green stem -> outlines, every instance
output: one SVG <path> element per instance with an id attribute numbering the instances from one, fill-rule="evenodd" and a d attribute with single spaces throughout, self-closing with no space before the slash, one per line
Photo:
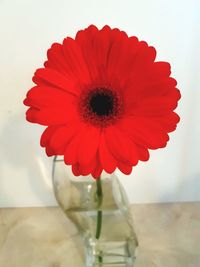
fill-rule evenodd
<path id="1" fill-rule="evenodd" d="M 98 210 L 97 215 L 97 222 L 96 235 L 96 239 L 99 239 L 100 237 L 101 232 L 102 220 L 102 211 L 100 210 Z"/>
<path id="2" fill-rule="evenodd" d="M 96 235 L 96 239 L 99 239 L 100 238 L 102 223 L 102 210 L 99 210 L 99 209 L 101 206 L 103 198 L 103 195 L 101 181 L 101 177 L 99 177 L 96 181 L 97 191 L 96 189 L 97 203 L 98 205 L 97 218 Z"/>

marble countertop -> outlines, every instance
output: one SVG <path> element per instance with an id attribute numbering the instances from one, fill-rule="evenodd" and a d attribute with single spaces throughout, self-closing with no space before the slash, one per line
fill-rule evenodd
<path id="1" fill-rule="evenodd" d="M 80 267 L 84 267 L 84 257 L 82 249 L 82 242 L 73 225 L 65 216 L 63 212 L 57 207 L 49 207 L 47 208 L 4 208 L 0 209 L 0 267 Z M 139 204 L 131 206 L 133 217 L 134 215 L 135 228 L 139 242 L 139 248 L 136 262 L 134 267 L 200 267 L 200 203 L 179 203 L 173 204 Z"/>

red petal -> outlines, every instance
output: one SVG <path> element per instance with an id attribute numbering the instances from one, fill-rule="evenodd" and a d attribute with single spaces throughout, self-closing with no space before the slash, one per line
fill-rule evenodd
<path id="1" fill-rule="evenodd" d="M 48 61 L 45 62 L 45 67 L 51 68 L 56 70 L 61 73 L 69 75 L 69 67 L 65 59 L 63 51 L 62 45 L 58 43 L 53 43 L 51 47 L 47 52 Z"/>
<path id="2" fill-rule="evenodd" d="M 53 134 L 58 128 L 58 126 L 50 126 L 46 128 L 42 134 L 40 141 L 40 145 L 43 147 L 47 146 L 48 145 L 51 138 Z"/>
<path id="3" fill-rule="evenodd" d="M 89 164 L 85 165 L 83 165 L 79 164 L 79 169 L 81 174 L 85 176 L 86 175 L 88 175 L 92 173 L 92 172 L 95 168 L 98 162 L 97 161 L 97 157 L 95 156 Z"/>
<path id="4" fill-rule="evenodd" d="M 139 46 L 136 54 L 134 58 L 133 68 L 136 68 L 138 70 L 144 68 L 144 66 L 148 65 L 154 62 L 154 61 L 156 57 L 156 51 L 154 47 L 150 46 L 145 42 L 144 41 L 140 41 L 139 44 Z"/>
<path id="5" fill-rule="evenodd" d="M 50 143 L 49 142 L 50 147 L 60 155 L 64 155 L 66 147 L 71 140 L 79 131 L 83 125 L 78 121 L 72 121 L 72 122 L 67 124 L 66 126 L 61 127 L 55 131 L 51 138 Z"/>
<path id="6" fill-rule="evenodd" d="M 106 144 L 108 145 L 109 149 L 114 157 L 118 160 L 124 162 L 128 163 L 131 165 L 136 165 L 138 161 L 138 158 L 137 151 L 134 147 L 134 145 L 131 141 L 127 136 L 127 135 L 122 133 L 116 126 L 111 126 L 105 129 L 105 134 Z"/>
<path id="7" fill-rule="evenodd" d="M 64 55 L 70 71 L 74 78 L 79 80 L 81 82 L 86 84 L 90 83 L 90 77 L 88 69 L 84 59 L 83 56 L 81 49 L 77 42 L 71 38 L 67 37 L 69 38 L 64 39 L 63 44 L 63 49 Z"/>
<path id="8" fill-rule="evenodd" d="M 171 111 L 175 109 L 177 106 L 177 99 L 173 98 L 163 97 L 154 97 L 150 98 L 144 99 L 137 103 L 133 106 L 131 111 L 130 114 L 139 116 L 143 116 L 147 117 L 152 116 L 161 116 L 167 114 Z"/>
<path id="9" fill-rule="evenodd" d="M 72 108 L 67 109 L 69 110 L 59 109 L 53 109 L 48 108 L 40 110 L 39 110 L 35 108 L 29 108 L 26 113 L 26 118 L 29 122 L 36 123 L 47 126 L 54 125 L 66 124 L 67 123 L 73 119 L 76 120 L 78 119 L 78 116 Z"/>
<path id="10" fill-rule="evenodd" d="M 166 132 L 171 132 L 175 130 L 176 128 L 177 123 L 180 121 L 180 117 L 174 112 L 173 112 L 169 114 L 167 114 L 167 115 L 155 118 L 154 120 L 161 125 L 162 125 L 163 129 L 165 129 Z"/>
<path id="11" fill-rule="evenodd" d="M 67 103 L 72 103 L 76 104 L 78 99 L 74 96 L 70 94 L 65 91 L 62 91 L 52 87 L 39 86 L 35 86 L 29 90 L 27 94 L 27 98 L 24 100 L 24 104 L 28 106 L 37 107 L 35 108 L 50 107 L 55 107 L 66 106 Z"/>
<path id="12" fill-rule="evenodd" d="M 95 36 L 98 31 L 99 31 L 97 27 L 94 25 L 90 25 L 90 26 L 83 30 L 78 31 L 76 35 L 75 40 L 79 43 L 81 47 L 85 44 L 86 41 L 87 43 L 87 39 L 88 39 Z"/>
<path id="13" fill-rule="evenodd" d="M 100 136 L 100 128 L 95 127 L 91 126 L 87 126 L 82 134 L 81 138 L 81 142 L 79 146 L 79 157 L 78 155 L 80 165 L 86 165 L 90 163 L 96 154 L 97 150 L 99 146 Z"/>
<path id="14" fill-rule="evenodd" d="M 136 75 L 139 70 L 144 72 L 144 67 L 149 66 L 147 65 L 152 64 L 155 59 L 156 53 L 155 49 L 152 47 L 148 47 L 147 43 L 143 42 L 139 42 L 135 36 L 130 38 L 119 38 L 118 41 L 114 43 L 110 52 L 108 67 L 108 74 L 109 80 L 117 79 L 115 78 L 120 76 L 121 82 L 127 79 L 128 77 Z M 123 84 L 120 85 L 123 87 Z"/>
<path id="15" fill-rule="evenodd" d="M 171 73 L 171 67 L 169 63 L 168 62 L 156 61 L 158 62 L 154 62 L 153 66 L 152 64 L 152 69 L 150 70 L 149 75 L 151 78 L 152 79 L 158 80 L 158 79 L 162 78 L 169 77 Z M 147 72 L 146 75 L 148 75 Z"/>
<path id="16" fill-rule="evenodd" d="M 163 127 L 156 122 L 150 119 L 146 119 L 141 117 L 135 118 L 137 117 L 128 117 L 121 120 L 118 124 L 118 125 L 122 130 L 128 134 L 132 141 L 137 144 L 143 147 L 146 147 L 150 149 L 155 149 L 163 147 L 165 147 L 167 142 L 169 139 L 169 137 L 166 132 L 165 132 Z"/>
<path id="17" fill-rule="evenodd" d="M 140 160 L 143 161 L 148 161 L 150 156 L 149 153 L 149 152 L 146 148 L 140 147 L 142 146 L 137 145 L 137 149 L 139 157 Z"/>
<path id="18" fill-rule="evenodd" d="M 68 165 L 70 164 L 74 164 L 78 162 L 78 152 L 82 137 L 82 133 L 84 132 L 85 128 L 86 127 L 82 127 L 78 133 L 72 138 L 68 144 L 65 149 L 64 158 L 65 163 Z"/>
<path id="19" fill-rule="evenodd" d="M 72 171 L 75 176 L 80 176 L 81 175 L 79 167 L 79 164 L 77 163 L 73 164 L 72 165 Z"/>
<path id="20" fill-rule="evenodd" d="M 128 164 L 122 162 L 118 162 L 118 166 L 117 166 L 120 171 L 125 174 L 128 175 L 132 172 L 132 166 Z"/>
<path id="21" fill-rule="evenodd" d="M 99 150 L 100 161 L 103 168 L 107 173 L 112 173 L 116 169 L 116 165 L 117 163 L 115 159 L 112 155 L 108 148 L 108 147 L 105 141 L 105 138 L 104 131 L 101 136 L 101 138 Z"/>
<path id="22" fill-rule="evenodd" d="M 103 170 L 103 169 L 100 162 L 99 157 L 97 157 L 96 166 L 94 170 L 93 170 L 91 174 L 92 174 L 92 176 L 96 179 L 100 178 L 101 174 Z"/>
<path id="23" fill-rule="evenodd" d="M 98 32 L 98 30 L 93 24 L 86 29 L 78 32 L 75 39 L 80 46 L 83 54 L 84 59 L 87 65 L 92 81 L 96 81 L 96 80 L 98 77 L 98 71 L 95 59 L 94 47 L 93 42 L 95 37 Z"/>
<path id="24" fill-rule="evenodd" d="M 176 80 L 170 77 L 168 78 L 158 79 L 154 81 L 151 81 L 147 79 L 145 79 L 144 74 L 143 75 L 142 73 L 141 78 L 137 75 L 132 78 L 132 79 L 126 81 L 125 88 L 123 92 L 124 97 L 125 101 L 125 106 L 126 110 L 131 110 L 133 106 L 137 103 L 139 103 L 145 99 L 156 97 L 164 97 L 171 98 L 171 96 L 169 96 L 175 92 L 176 96 L 175 97 L 177 102 L 180 97 L 180 92 L 179 94 L 175 88 L 175 87 L 177 83 Z M 174 96 L 172 96 L 173 100 Z M 146 73 L 145 70 L 144 73 Z M 148 69 L 147 72 L 149 71 Z"/>
<path id="25" fill-rule="evenodd" d="M 78 95 L 79 90 L 78 87 L 72 79 L 66 75 L 64 75 L 55 70 L 48 68 L 41 68 L 36 71 L 32 81 L 39 85 L 47 85 L 45 86 L 51 85 L 52 87 L 52 85 L 74 95 Z"/>
<path id="26" fill-rule="evenodd" d="M 52 148 L 48 147 L 46 147 L 46 152 L 47 156 L 50 156 L 48 157 L 55 155 L 56 155 L 56 154 Z"/>

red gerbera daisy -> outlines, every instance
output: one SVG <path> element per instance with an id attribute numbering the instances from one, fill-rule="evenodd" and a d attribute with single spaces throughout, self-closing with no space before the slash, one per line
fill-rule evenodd
<path id="1" fill-rule="evenodd" d="M 130 174 L 133 166 L 137 164 L 139 160 L 144 161 L 149 159 L 148 149 L 154 149 L 165 147 L 168 140 L 168 133 L 175 129 L 180 117 L 173 110 L 177 107 L 177 103 L 180 98 L 180 92 L 176 87 L 177 81 L 170 77 L 170 64 L 166 62 L 155 62 L 156 50 L 143 41 L 138 41 L 137 37 L 128 37 L 125 32 L 105 26 L 100 30 L 91 24 L 87 29 L 79 31 L 74 39 L 67 37 L 62 44 L 54 43 L 47 53 L 48 60 L 44 63 L 44 68 L 38 69 L 33 78 L 35 85 L 27 94 L 24 104 L 30 107 L 26 114 L 28 121 L 48 126 L 41 137 L 41 146 L 46 147 L 47 156 L 58 155 L 64 155 L 64 160 L 67 165 L 72 165 L 73 175 L 91 175 L 96 178 L 100 176 L 103 169 L 110 174 L 117 168 L 125 174 Z"/>

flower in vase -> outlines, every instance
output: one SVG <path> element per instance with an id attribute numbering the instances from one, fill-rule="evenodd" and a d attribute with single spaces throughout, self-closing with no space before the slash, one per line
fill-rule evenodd
<path id="1" fill-rule="evenodd" d="M 62 44 L 54 43 L 47 53 L 47 60 L 44 64 L 44 68 L 37 69 L 32 80 L 36 85 L 28 91 L 24 104 L 29 107 L 26 117 L 29 122 L 36 123 L 47 126 L 41 137 L 41 146 L 46 148 L 47 156 L 63 155 L 65 163 L 72 166 L 73 175 L 91 175 L 95 178 L 99 178 L 103 170 L 111 174 L 117 168 L 125 174 L 130 174 L 134 166 L 140 161 L 147 161 L 149 157 L 149 149 L 156 149 L 165 147 L 169 139 L 168 133 L 174 131 L 179 120 L 179 116 L 174 111 L 180 98 L 180 92 L 176 87 L 177 83 L 175 79 L 170 76 L 170 64 L 166 62 L 156 61 L 156 50 L 143 41 L 139 41 L 136 37 L 128 37 L 125 32 L 105 26 L 100 30 L 93 25 L 83 30 L 79 31 L 74 39 L 69 37 L 65 38 Z"/>

